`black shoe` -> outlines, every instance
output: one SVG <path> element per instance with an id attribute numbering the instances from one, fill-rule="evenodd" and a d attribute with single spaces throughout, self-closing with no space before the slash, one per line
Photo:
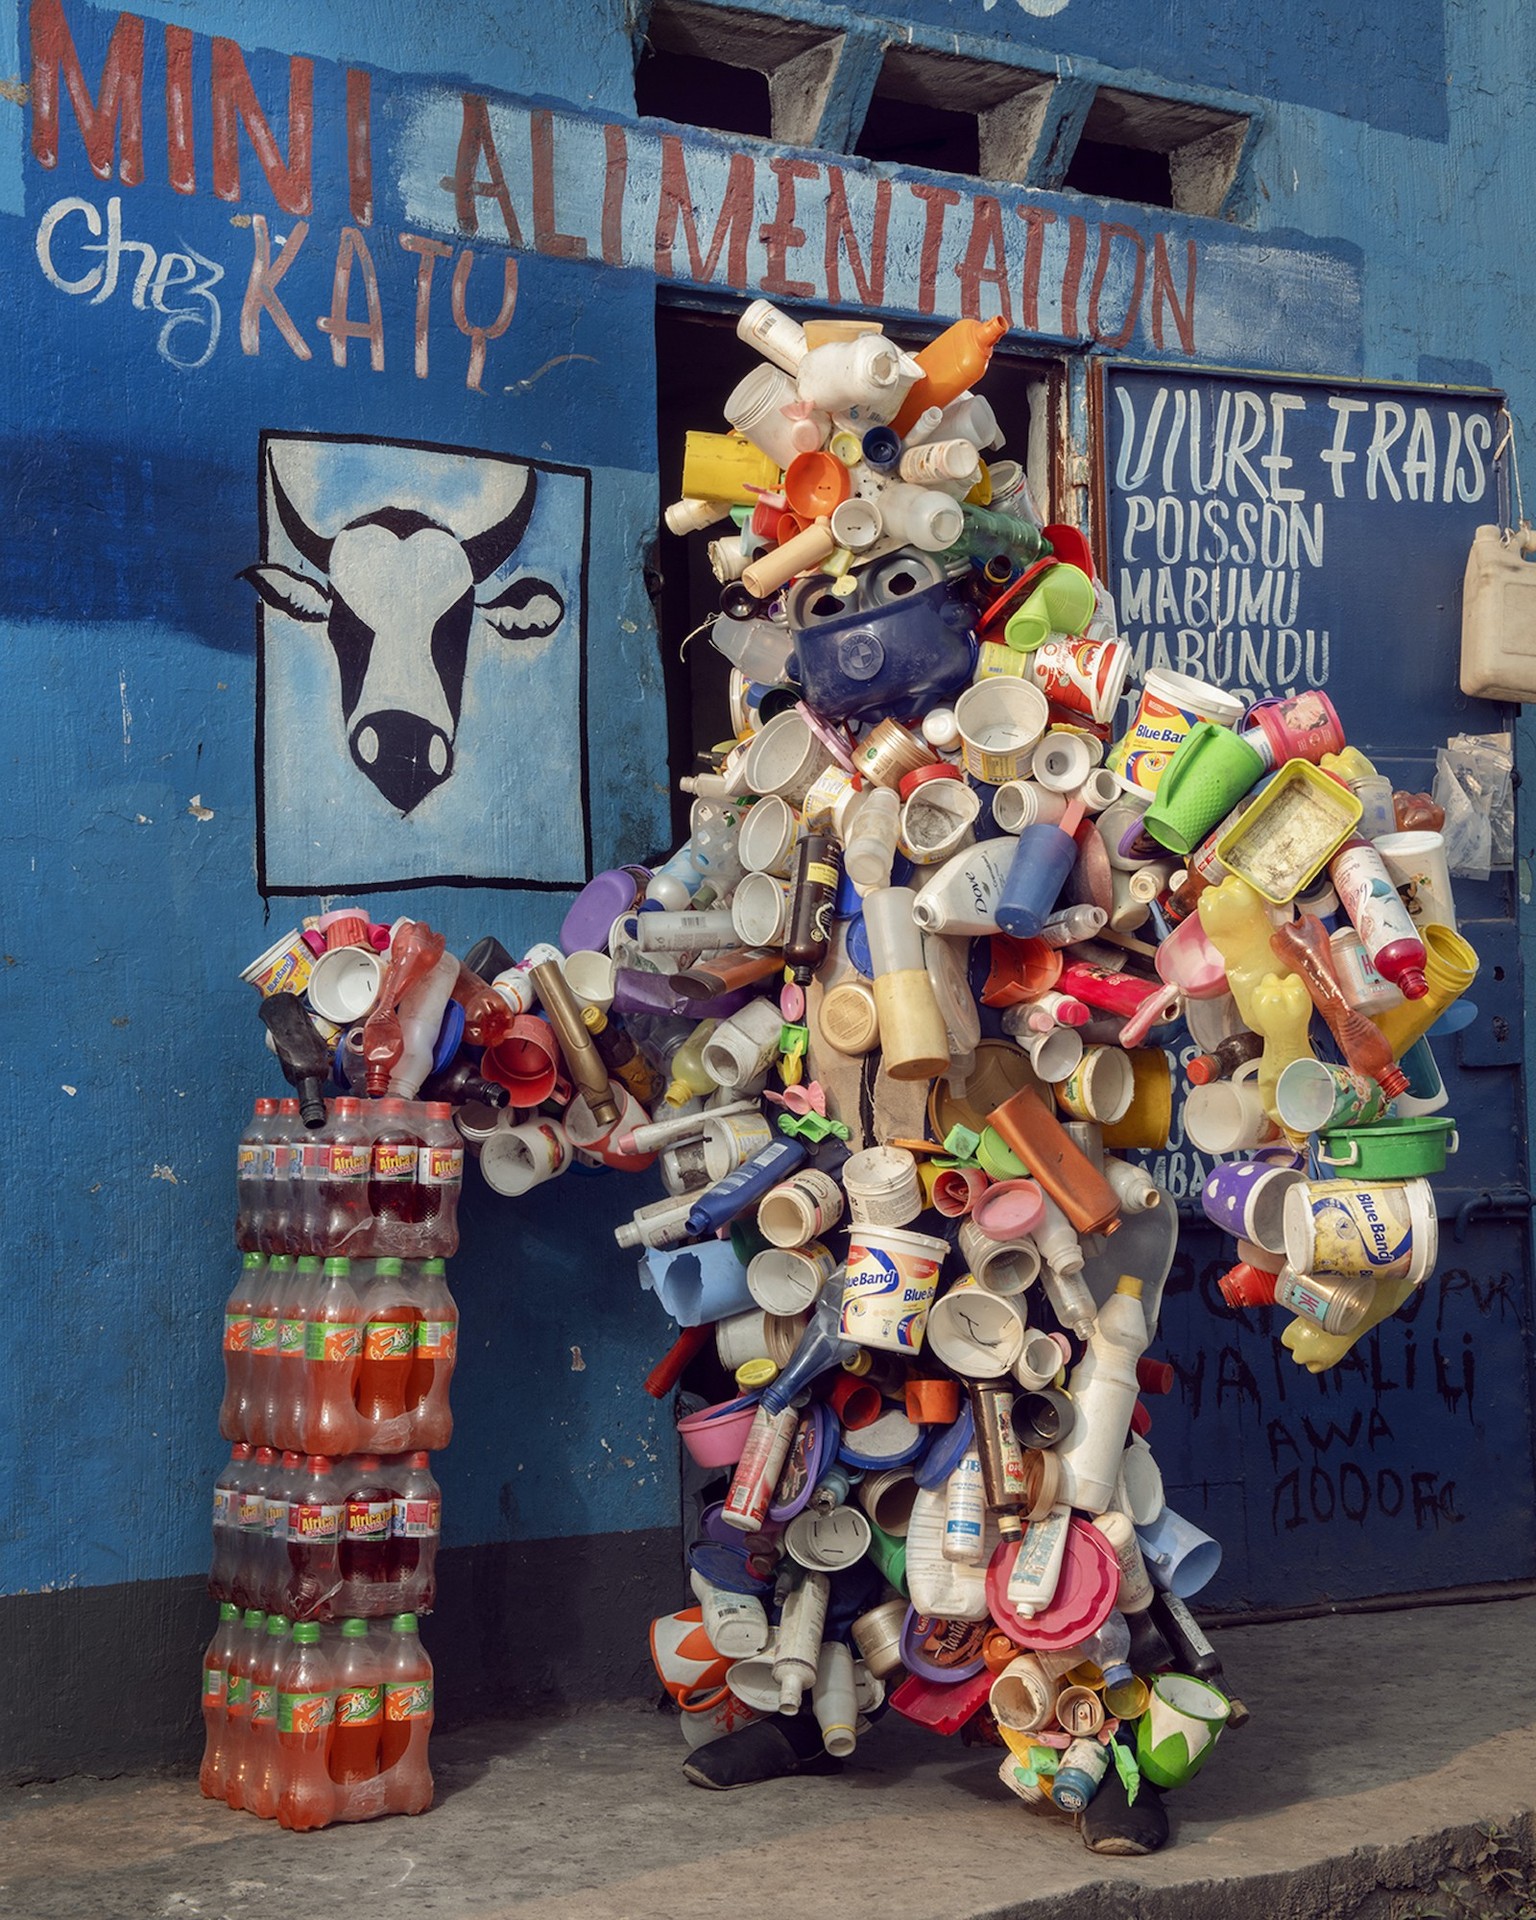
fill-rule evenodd
<path id="1" fill-rule="evenodd" d="M 1080 1828 L 1088 1851 L 1107 1856 L 1132 1857 L 1148 1855 L 1161 1849 L 1169 1839 L 1169 1822 L 1160 1791 L 1143 1780 L 1133 1806 L 1117 1771 L 1112 1762 L 1108 1773 L 1081 1817 Z"/>
<path id="2" fill-rule="evenodd" d="M 842 1763 L 824 1752 L 821 1728 L 812 1714 L 789 1716 L 776 1715 L 763 1717 L 691 1752 L 683 1766 L 685 1777 L 696 1786 L 726 1790 L 794 1776 L 840 1773 Z"/>

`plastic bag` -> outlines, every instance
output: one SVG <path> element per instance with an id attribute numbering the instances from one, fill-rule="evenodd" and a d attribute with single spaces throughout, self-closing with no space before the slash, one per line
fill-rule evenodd
<path id="1" fill-rule="evenodd" d="M 1433 799 L 1445 809 L 1444 835 L 1451 874 L 1485 880 L 1491 872 L 1511 869 L 1513 862 L 1514 834 L 1513 754 L 1510 734 L 1453 736 L 1438 753 Z"/>

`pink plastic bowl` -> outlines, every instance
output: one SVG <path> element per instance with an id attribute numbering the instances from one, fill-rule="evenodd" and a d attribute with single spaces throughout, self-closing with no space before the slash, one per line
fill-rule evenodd
<path id="1" fill-rule="evenodd" d="M 1016 1178 L 997 1183 L 988 1188 L 973 1205 L 972 1217 L 978 1227 L 993 1239 L 1006 1242 L 1022 1240 L 1044 1220 L 1044 1198 L 1035 1181 L 1025 1178 Z"/>
<path id="2" fill-rule="evenodd" d="M 686 1416 L 678 1422 L 678 1432 L 694 1461 L 704 1467 L 731 1467 L 740 1460 L 756 1412 L 757 1398 L 753 1396 L 718 1404 Z"/>

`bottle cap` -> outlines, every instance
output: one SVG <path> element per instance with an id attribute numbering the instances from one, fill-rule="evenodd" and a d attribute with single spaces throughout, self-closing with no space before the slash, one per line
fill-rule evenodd
<path id="1" fill-rule="evenodd" d="M 338 1256 L 326 1257 L 324 1264 L 324 1271 L 327 1276 L 347 1276 L 350 1272 L 350 1260 L 345 1257 Z"/>
<path id="2" fill-rule="evenodd" d="M 311 1454 L 305 1457 L 304 1463 L 306 1471 L 312 1475 L 328 1474 L 332 1471 L 333 1463 L 330 1457 L 318 1454 Z"/>
<path id="3" fill-rule="evenodd" d="M 248 1631 L 258 1631 L 264 1629 L 265 1615 L 260 1609 L 247 1609 L 242 1618 L 242 1626 Z M 318 1626 L 315 1632 L 318 1636 Z"/>
<path id="4" fill-rule="evenodd" d="M 416 1614 L 407 1612 L 393 1617 L 390 1630 L 394 1633 L 413 1633 L 417 1631 L 418 1625 L 418 1619 Z"/>
<path id="5" fill-rule="evenodd" d="M 243 1269 L 248 1271 L 262 1264 L 264 1257 L 260 1252 L 248 1252 L 243 1255 L 242 1264 Z"/>
<path id="6" fill-rule="evenodd" d="M 777 1377 L 779 1369 L 775 1362 L 764 1356 L 745 1361 L 735 1372 L 735 1380 L 738 1387 L 743 1393 L 760 1390 L 768 1385 Z"/>
<path id="7" fill-rule="evenodd" d="M 587 1002 L 581 1006 L 580 1013 L 583 1022 L 592 1033 L 602 1032 L 608 1024 L 608 1017 L 604 1010 Z"/>
<path id="8" fill-rule="evenodd" d="M 269 1261 L 269 1272 L 281 1271 L 285 1272 L 294 1266 L 294 1257 L 286 1254 L 279 1254 L 271 1257 Z"/>
<path id="9" fill-rule="evenodd" d="M 397 1277 L 402 1273 L 403 1264 L 401 1259 L 392 1257 L 383 1257 L 376 1261 L 375 1270 L 376 1274 L 391 1277 Z"/>
<path id="10" fill-rule="evenodd" d="M 861 981 L 845 981 L 832 988 L 823 998 L 819 1021 L 821 1037 L 838 1052 L 852 1056 L 864 1055 L 879 1043 L 879 1024 L 877 1007 L 872 989 Z"/>
<path id="11" fill-rule="evenodd" d="M 1140 1300 L 1143 1290 L 1143 1282 L 1139 1277 L 1127 1275 L 1121 1275 L 1117 1282 L 1116 1293 Z"/>
<path id="12" fill-rule="evenodd" d="M 277 1103 L 277 1112 L 284 1117 L 291 1117 L 297 1115 L 299 1111 L 299 1105 L 296 1098 L 284 1098 Z"/>
<path id="13" fill-rule="evenodd" d="M 320 1257 L 312 1255 L 304 1255 L 298 1257 L 295 1264 L 295 1271 L 307 1274 L 313 1274 L 321 1271 L 322 1263 Z"/>
<path id="14" fill-rule="evenodd" d="M 903 775 L 898 785 L 898 794 L 903 801 L 914 791 L 933 780 L 946 780 L 963 781 L 963 775 L 959 766 L 945 762 L 935 762 L 918 767 Z"/>
<path id="15" fill-rule="evenodd" d="M 1409 968 L 1401 972 L 1394 983 L 1405 1000 L 1414 1000 L 1424 997 L 1428 991 L 1428 983 L 1426 975 L 1422 970 Z"/>
<path id="16" fill-rule="evenodd" d="M 1205 1086 L 1219 1077 L 1220 1071 L 1220 1062 L 1212 1054 L 1198 1054 L 1189 1061 L 1185 1069 L 1188 1080 L 1193 1086 Z"/>
<path id="17" fill-rule="evenodd" d="M 422 1273 L 435 1277 L 444 1277 L 446 1268 L 445 1260 L 441 1258 L 431 1258 L 422 1263 Z"/>
<path id="18" fill-rule="evenodd" d="M 428 1118 L 436 1120 L 450 1119 L 452 1114 L 452 1105 L 448 1102 L 434 1102 L 425 1103 L 425 1111 Z"/>
<path id="19" fill-rule="evenodd" d="M 366 1638 L 369 1628 L 369 1623 L 366 1619 L 356 1618 L 346 1618 L 341 1623 L 341 1637 L 348 1639 Z"/>
<path id="20" fill-rule="evenodd" d="M 239 1618 L 240 1609 L 232 1602 L 227 1601 L 220 1603 L 219 1618 L 222 1623 Z"/>
<path id="21" fill-rule="evenodd" d="M 254 1112 L 256 1117 L 266 1118 L 274 1116 L 278 1110 L 278 1102 L 270 1098 L 258 1098 L 254 1104 Z"/>
<path id="22" fill-rule="evenodd" d="M 346 1096 L 341 1096 L 334 1102 L 334 1112 L 337 1117 L 350 1118 L 356 1117 L 360 1113 L 361 1103 L 357 1098 Z"/>
<path id="23" fill-rule="evenodd" d="M 294 1626 L 292 1636 L 295 1643 L 303 1645 L 314 1645 L 320 1641 L 321 1633 L 319 1622 L 301 1622 Z"/>
<path id="24" fill-rule="evenodd" d="M 288 1636 L 292 1624 L 286 1616 L 276 1613 L 267 1615 L 266 1633 L 270 1637 L 279 1638 Z"/>

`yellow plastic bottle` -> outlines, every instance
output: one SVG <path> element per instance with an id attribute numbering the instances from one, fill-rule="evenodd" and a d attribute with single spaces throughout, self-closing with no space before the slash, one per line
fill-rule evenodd
<path id="1" fill-rule="evenodd" d="M 1425 973 L 1429 991 L 1417 1000 L 1407 1000 L 1375 1017 L 1375 1022 L 1399 1060 L 1447 1008 L 1469 988 L 1479 968 L 1476 952 L 1462 936 L 1440 923 L 1423 926 L 1420 936 L 1426 949 Z"/>
<path id="2" fill-rule="evenodd" d="M 1008 330 L 1007 322 L 999 315 L 985 322 L 964 318 L 955 322 L 915 356 L 924 374 L 909 391 L 891 425 L 898 435 L 904 435 L 928 407 L 945 407 L 983 377 L 996 344 Z"/>
<path id="3" fill-rule="evenodd" d="M 1378 1282 L 1374 1298 L 1364 1320 L 1347 1334 L 1330 1334 L 1314 1321 L 1301 1316 L 1296 1316 L 1282 1334 L 1282 1342 L 1290 1351 L 1295 1362 L 1315 1374 L 1333 1367 L 1374 1327 L 1396 1312 L 1415 1290 L 1415 1284 L 1410 1278 Z"/>
<path id="4" fill-rule="evenodd" d="M 1276 1087 L 1279 1076 L 1293 1061 L 1314 1057 L 1308 1032 L 1314 1007 L 1304 979 L 1293 973 L 1283 976 L 1271 970 L 1253 991 L 1251 1026 L 1265 1041 L 1256 1084 L 1267 1115 L 1281 1125 L 1276 1103 Z"/>
<path id="5" fill-rule="evenodd" d="M 719 1024 L 714 1018 L 700 1022 L 673 1057 L 670 1070 L 672 1077 L 665 1096 L 667 1104 L 680 1107 L 693 1097 L 703 1098 L 718 1091 L 718 1084 L 708 1072 L 703 1063 L 703 1048 Z"/>
<path id="6" fill-rule="evenodd" d="M 1198 910 L 1205 933 L 1222 956 L 1230 988 L 1246 1025 L 1254 1031 L 1260 1031 L 1253 1013 L 1254 993 L 1266 977 L 1295 978 L 1294 971 L 1276 958 L 1269 945 L 1273 928 L 1259 894 L 1237 875 L 1229 875 L 1217 886 L 1207 888 L 1198 901 Z"/>

